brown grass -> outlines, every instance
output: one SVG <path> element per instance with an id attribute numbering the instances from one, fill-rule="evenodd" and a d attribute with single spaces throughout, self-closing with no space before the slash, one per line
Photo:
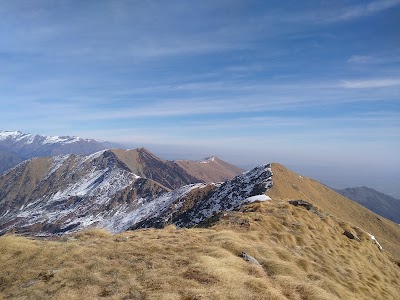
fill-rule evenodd
<path id="1" fill-rule="evenodd" d="M 265 203 L 256 203 L 243 208 L 241 212 L 233 212 L 209 229 L 177 229 L 173 225 L 161 230 L 141 230 L 114 235 L 102 230 L 95 229 L 73 235 L 51 240 L 36 240 L 12 235 L 0 237 L 0 298 L 15 299 L 259 299 L 399 299 L 400 269 L 385 252 L 380 252 L 371 240 L 361 235 L 361 241 L 350 240 L 342 234 L 342 227 L 353 229 L 354 225 L 343 221 L 339 223 L 331 216 L 322 220 L 314 213 L 278 200 Z M 257 259 L 262 266 L 251 265 L 240 256 L 243 251 Z"/>
<path id="2" fill-rule="evenodd" d="M 309 202 L 317 206 L 324 212 L 335 216 L 337 220 L 342 220 L 345 222 L 354 224 L 353 227 L 359 227 L 375 236 L 383 247 L 395 260 L 400 261 L 400 227 L 399 225 L 376 214 L 361 205 L 342 196 L 326 186 L 312 179 L 302 176 L 291 171 L 279 164 L 273 162 L 272 166 L 274 187 L 266 193 L 273 199 L 280 200 L 302 199 Z M 354 232 L 354 228 L 350 231 Z"/>

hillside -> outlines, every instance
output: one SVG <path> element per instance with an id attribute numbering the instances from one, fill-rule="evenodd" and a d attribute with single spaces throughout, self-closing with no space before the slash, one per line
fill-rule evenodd
<path id="1" fill-rule="evenodd" d="M 272 168 L 274 185 L 267 193 L 272 199 L 281 200 L 302 199 L 315 205 L 324 211 L 333 215 L 346 222 L 350 222 L 376 236 L 383 247 L 400 261 L 400 253 L 398 250 L 400 246 L 400 226 L 376 214 L 359 204 L 348 199 L 322 184 L 308 177 L 304 177 L 289 170 L 277 163 L 273 163 Z"/>
<path id="2" fill-rule="evenodd" d="M 347 222 L 337 221 L 335 217 L 326 215 L 322 220 L 316 213 L 280 200 L 245 205 L 240 211 L 227 213 L 210 228 L 175 229 L 172 225 L 160 230 L 152 229 L 132 231 L 114 235 L 98 230 L 93 230 L 50 240 L 38 240 L 9 235 L 0 237 L 0 298 L 15 299 L 178 299 L 247 299 L 290 300 L 303 299 L 318 300 L 399 299 L 400 269 L 385 252 L 381 252 L 364 231 Z M 342 232 L 346 229 L 358 235 L 359 240 L 347 238 Z"/>
<path id="3" fill-rule="evenodd" d="M 348 188 L 340 190 L 334 190 L 344 196 L 358 203 L 376 213 L 386 218 L 391 220 L 396 223 L 400 223 L 400 200 L 394 198 L 390 196 L 367 187 L 360 187 Z"/>
<path id="4" fill-rule="evenodd" d="M 158 157 L 145 148 L 138 148 L 132 150 L 114 149 L 110 150 L 117 156 L 119 160 L 123 162 L 131 171 L 139 176 L 148 178 L 156 181 L 170 189 L 175 189 L 187 184 L 200 182 L 203 180 L 190 175 L 183 169 L 173 162 L 164 160 Z"/>
<path id="5" fill-rule="evenodd" d="M 231 179 L 245 171 L 235 166 L 223 161 L 216 157 L 210 157 L 200 161 L 178 160 L 175 161 L 178 165 L 192 176 L 200 179 L 204 182 L 223 182 L 227 180 Z"/>

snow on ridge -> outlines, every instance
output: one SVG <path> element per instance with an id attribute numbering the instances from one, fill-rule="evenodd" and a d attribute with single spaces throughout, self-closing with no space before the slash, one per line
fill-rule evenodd
<path id="1" fill-rule="evenodd" d="M 47 179 L 62 166 L 67 159 L 71 157 L 71 155 L 69 154 L 65 155 L 60 155 L 52 157 L 53 161 L 53 163 L 48 172 L 46 177 L 43 179 L 45 180 Z"/>
<path id="2" fill-rule="evenodd" d="M 16 138 L 22 135 L 22 132 L 18 131 L 0 131 L 0 140 L 4 140 L 8 138 Z"/>
<path id="3" fill-rule="evenodd" d="M 83 141 L 88 142 L 95 141 L 95 140 L 80 138 L 82 137 L 70 136 L 50 136 L 38 135 L 27 133 L 23 133 L 19 131 L 0 131 L 0 141 L 3 140 L 9 139 L 13 140 L 17 142 L 23 142 L 27 144 L 31 144 L 35 141 L 39 142 L 43 144 L 68 144 L 75 143 Z"/>
<path id="4" fill-rule="evenodd" d="M 265 164 L 243 173 L 237 176 L 233 179 L 224 183 L 219 187 L 217 189 L 207 201 L 197 202 L 199 203 L 196 208 L 189 216 L 191 221 L 185 224 L 180 221 L 176 224 L 179 226 L 193 226 L 203 221 L 214 214 L 223 211 L 227 211 L 235 209 L 246 203 L 247 199 L 255 195 L 266 192 L 273 185 L 272 180 L 272 175 L 273 175 L 270 164 Z"/>
<path id="5" fill-rule="evenodd" d="M 36 199 L 23 207 L 16 213 L 16 217 L 23 219 L 25 227 L 36 223 L 61 224 L 61 233 L 68 233 L 92 226 L 105 228 L 113 232 L 120 232 L 148 219 L 158 219 L 162 222 L 167 222 L 170 216 L 171 206 L 181 197 L 189 193 L 194 189 L 208 186 L 204 183 L 188 185 L 154 198 L 137 198 L 133 202 L 119 203 L 116 207 L 106 205 L 117 193 L 127 188 L 139 178 L 136 174 L 112 164 L 104 169 L 90 163 L 90 159 L 100 156 L 106 149 L 88 156 L 74 156 L 72 162 L 74 167 L 68 171 L 68 177 L 74 172 L 80 174 L 77 180 L 70 181 L 52 193 Z M 192 226 L 202 221 L 216 212 L 223 210 L 231 210 L 251 201 L 265 201 L 269 197 L 261 194 L 272 186 L 272 173 L 270 165 L 262 165 L 236 177 L 232 180 L 216 185 L 215 191 L 209 199 L 199 202 L 195 209 L 188 213 L 192 223 L 176 223 L 177 226 Z M 62 166 L 66 159 L 72 158 L 68 155 L 61 155 L 54 158 L 53 164 L 49 172 L 53 173 Z M 42 235 L 52 235 L 42 231 Z M 89 161 L 88 165 L 83 163 Z"/>
<path id="6" fill-rule="evenodd" d="M 199 163 L 207 163 L 215 161 L 216 157 L 214 156 L 210 156 L 212 157 L 207 157 L 201 160 L 197 161 Z"/>
<path id="7" fill-rule="evenodd" d="M 62 136 L 44 136 L 43 144 L 54 144 L 58 143 L 65 144 L 69 144 L 78 142 L 83 141 L 88 141 L 88 140 L 80 138 L 81 137 Z"/>
<path id="8" fill-rule="evenodd" d="M 32 204 L 23 207 L 17 215 L 18 218 L 25 218 L 28 225 L 45 222 L 45 223 L 54 224 L 66 218 L 70 218 L 69 221 L 62 221 L 64 229 L 72 224 L 76 224 L 80 225 L 74 231 L 85 228 L 85 224 L 99 223 L 101 225 L 104 218 L 107 220 L 110 216 L 99 217 L 95 210 L 100 208 L 116 194 L 130 185 L 137 179 L 135 174 L 118 168 L 114 169 L 107 168 L 103 170 L 92 170 L 75 182 L 63 187 L 52 195 L 46 195 L 33 201 Z M 68 204 L 68 199 L 75 196 L 82 197 L 82 201 L 76 203 Z M 108 211 L 104 211 L 103 214 L 108 214 Z M 41 235 L 47 235 L 43 231 Z M 65 233 L 72 231 L 70 230 Z"/>
<path id="9" fill-rule="evenodd" d="M 204 183 L 197 183 L 184 186 L 175 190 L 166 193 L 148 202 L 145 202 L 145 199 L 138 199 L 139 207 L 132 211 L 128 211 L 122 206 L 114 216 L 114 218 L 110 218 L 109 220 L 103 219 L 101 226 L 115 233 L 120 232 L 127 229 L 133 225 L 141 222 L 148 218 L 161 217 L 164 212 L 168 210 L 174 201 L 196 188 L 200 188 L 207 185 Z"/>

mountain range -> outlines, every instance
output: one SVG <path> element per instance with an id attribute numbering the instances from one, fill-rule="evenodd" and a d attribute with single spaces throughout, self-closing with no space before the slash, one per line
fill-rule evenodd
<path id="1" fill-rule="evenodd" d="M 400 241 L 399 229 L 397 225 L 344 197 L 316 181 L 287 170 L 284 166 L 275 163 L 259 166 L 251 170 L 240 174 L 224 182 L 205 181 L 204 179 L 220 179 L 223 172 L 222 166 L 227 166 L 226 176 L 231 176 L 232 169 L 229 164 L 223 162 L 216 158 L 209 158 L 201 161 L 184 163 L 186 170 L 181 167 L 182 163 L 162 160 L 143 147 L 132 150 L 103 150 L 86 156 L 73 154 L 33 158 L 22 163 L 0 175 L 0 233 L 12 232 L 43 236 L 69 233 L 92 227 L 105 228 L 112 232 L 120 232 L 129 229 L 152 227 L 161 228 L 169 224 L 174 224 L 179 227 L 189 227 L 198 226 L 225 211 L 236 210 L 248 202 L 274 199 L 284 201 L 301 199 L 315 205 L 327 213 L 334 215 L 345 221 L 350 222 L 377 236 L 386 249 L 395 253 Z M 219 169 L 214 178 L 214 169 Z"/>
<path id="2" fill-rule="evenodd" d="M 168 161 L 158 157 L 145 148 L 131 149 L 102 149 L 93 153 L 79 154 L 72 153 L 31 157 L 3 172 L 0 176 L 0 266 L 0 297 L 41 299 L 53 297 L 57 299 L 72 298 L 159 299 L 167 296 L 171 299 L 327 299 L 398 299 L 400 255 L 400 226 L 347 198 L 317 181 L 291 171 L 277 163 L 262 164 L 246 172 L 213 156 L 199 161 L 178 160 Z M 14 145 L 28 144 L 30 140 L 19 133 L 8 132 L 5 139 L 10 146 L 6 152 L 11 153 Z M 62 146 L 80 138 L 54 138 L 48 137 L 55 149 L 68 150 Z M 39 138 L 44 148 L 46 139 Z"/>
<path id="3" fill-rule="evenodd" d="M 53 156 L 63 154 L 78 154 L 87 155 L 105 149 L 109 146 L 108 142 L 101 142 L 91 139 L 85 139 L 77 137 L 65 136 L 45 136 L 34 134 L 29 134 L 18 131 L 0 131 L 0 173 L 27 159 L 35 157 L 40 157 Z"/>
<path id="4" fill-rule="evenodd" d="M 41 234 L 52 234 L 80 230 L 92 225 L 103 227 L 115 232 L 119 232 L 144 221 L 148 224 L 150 219 L 156 218 L 158 223 L 173 212 L 175 218 L 180 219 L 181 226 L 193 225 L 209 217 L 213 211 L 240 207 L 238 195 L 249 197 L 254 195 L 254 185 L 268 179 L 268 168 L 264 167 L 237 177 L 233 180 L 222 183 L 203 183 L 204 174 L 197 178 L 189 174 L 175 162 L 162 160 L 144 148 L 132 150 L 105 150 L 86 156 L 70 154 L 46 158 L 40 157 L 25 161 L 0 176 L 0 232 L 14 231 Z M 199 170 L 204 165 L 209 165 L 207 169 L 211 170 L 220 164 L 230 165 L 217 159 L 198 162 L 191 162 L 190 166 L 200 165 Z M 201 207 L 197 207 L 197 202 L 182 201 L 200 194 L 209 196 L 207 200 L 202 198 Z M 232 201 L 220 203 L 222 197 L 237 197 Z M 220 179 L 223 169 L 219 168 L 216 178 Z M 193 218 L 183 216 L 189 211 Z M 207 178 L 213 179 L 213 173 L 208 173 Z M 259 175 L 266 169 L 264 178 Z M 232 170 L 228 168 L 228 173 L 231 174 Z"/>

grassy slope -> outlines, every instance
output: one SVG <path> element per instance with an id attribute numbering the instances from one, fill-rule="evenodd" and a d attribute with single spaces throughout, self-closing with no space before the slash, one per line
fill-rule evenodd
<path id="1" fill-rule="evenodd" d="M 231 212 L 209 229 L 177 229 L 171 226 L 161 230 L 141 230 L 114 235 L 98 230 L 89 231 L 51 241 L 37 240 L 14 236 L 0 236 L 0 297 L 15 299 L 183 299 L 400 299 L 400 269 L 385 252 L 381 252 L 365 233 L 358 231 L 361 241 L 350 240 L 342 234 L 344 228 L 357 232 L 351 223 L 337 222 L 336 218 L 328 216 L 322 219 L 310 211 L 292 206 L 283 201 L 275 200 L 270 202 L 257 203 L 244 207 L 241 212 Z M 243 250 L 260 261 L 261 267 L 246 262 L 240 256 Z"/>
<path id="2" fill-rule="evenodd" d="M 179 160 L 175 161 L 178 165 L 191 175 L 205 182 L 220 182 L 232 179 L 233 178 L 243 172 L 243 170 L 235 166 L 225 162 L 217 158 L 213 160 L 206 163 L 184 160 Z"/>
<path id="3" fill-rule="evenodd" d="M 273 199 L 287 200 L 292 199 L 303 199 L 347 222 L 351 222 L 375 236 L 382 245 L 384 249 L 390 253 L 396 260 L 400 261 L 400 226 L 391 221 L 372 212 L 359 204 L 348 199 L 335 192 L 331 189 L 312 179 L 306 177 L 302 177 L 279 164 L 273 163 L 272 166 L 274 187 L 266 193 Z"/>

